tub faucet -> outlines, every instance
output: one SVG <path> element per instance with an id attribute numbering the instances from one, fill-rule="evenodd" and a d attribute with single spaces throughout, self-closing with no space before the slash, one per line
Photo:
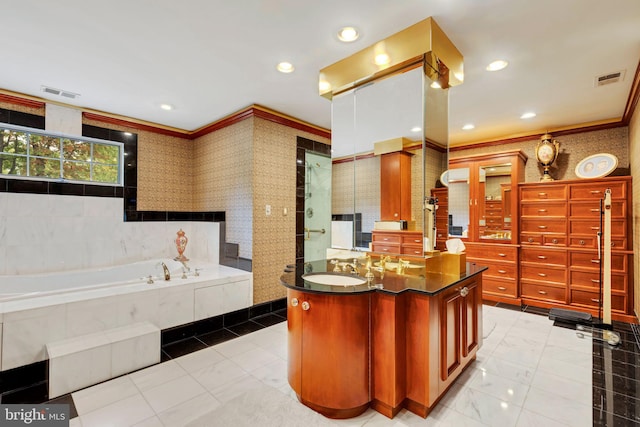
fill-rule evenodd
<path id="1" fill-rule="evenodd" d="M 164 276 L 164 280 L 166 281 L 170 281 L 170 274 L 169 270 L 164 262 L 161 262 L 162 268 L 163 268 Z"/>

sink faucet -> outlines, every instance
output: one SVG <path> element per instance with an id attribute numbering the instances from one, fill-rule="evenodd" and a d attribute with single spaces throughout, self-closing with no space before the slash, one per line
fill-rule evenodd
<path id="1" fill-rule="evenodd" d="M 168 268 L 164 262 L 161 262 L 161 265 L 163 269 L 164 275 L 164 280 L 166 281 L 170 281 L 170 273 Z"/>
<path id="2" fill-rule="evenodd" d="M 343 267 L 343 271 L 346 272 L 348 268 L 351 269 L 351 274 L 357 275 L 359 273 L 358 270 L 359 264 L 356 258 L 355 260 L 354 258 L 353 263 L 345 263 Z"/>
<path id="3" fill-rule="evenodd" d="M 405 268 L 409 266 L 409 261 L 406 261 L 399 258 L 398 261 L 398 265 L 396 271 L 398 275 L 404 274 L 405 270 Z"/>

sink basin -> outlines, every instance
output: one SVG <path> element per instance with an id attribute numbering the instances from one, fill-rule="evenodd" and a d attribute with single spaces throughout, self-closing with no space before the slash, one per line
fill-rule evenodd
<path id="1" fill-rule="evenodd" d="M 307 281 L 317 284 L 325 285 L 342 286 L 352 286 L 366 284 L 367 280 L 358 276 L 341 274 L 321 273 L 309 273 L 303 275 L 302 278 Z"/>

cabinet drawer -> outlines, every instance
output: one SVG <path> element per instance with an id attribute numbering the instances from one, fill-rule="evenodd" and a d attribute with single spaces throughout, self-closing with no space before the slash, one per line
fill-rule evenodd
<path id="1" fill-rule="evenodd" d="M 507 281 L 499 280 L 488 277 L 483 277 L 483 293 L 497 294 L 502 296 L 506 296 L 516 298 L 517 296 L 517 287 L 515 281 Z"/>
<path id="2" fill-rule="evenodd" d="M 521 283 L 521 296 L 527 298 L 532 298 L 554 302 L 566 303 L 566 289 L 561 287 L 555 287 L 538 284 L 525 283 Z"/>
<path id="3" fill-rule="evenodd" d="M 552 218 L 554 219 L 530 218 L 521 218 L 521 232 L 544 233 L 559 233 L 566 234 L 566 219 L 560 219 Z"/>
<path id="4" fill-rule="evenodd" d="M 415 245 L 417 245 L 422 246 L 423 242 L 422 233 L 418 234 L 402 235 L 402 244 Z"/>
<path id="5" fill-rule="evenodd" d="M 485 209 L 488 210 L 495 210 L 502 211 L 502 202 L 500 201 L 485 201 Z"/>
<path id="6" fill-rule="evenodd" d="M 571 304 L 593 307 L 597 308 L 600 300 L 598 292 L 593 292 L 578 290 L 571 290 L 570 296 Z M 625 312 L 626 304 L 626 296 L 611 294 L 611 309 L 618 311 Z"/>
<path id="7" fill-rule="evenodd" d="M 571 219 L 569 222 L 569 234 L 596 234 L 600 229 L 600 223 L 599 218 L 595 219 Z M 625 237 L 626 233 L 626 221 L 622 219 L 611 219 L 611 235 L 616 236 Z"/>
<path id="8" fill-rule="evenodd" d="M 400 254 L 401 247 L 398 243 L 397 245 L 380 243 L 373 243 L 372 247 L 372 251 L 375 252 L 389 253 Z"/>
<path id="9" fill-rule="evenodd" d="M 503 263 L 505 264 L 498 263 L 494 263 L 485 261 L 480 261 L 479 264 L 481 263 L 487 266 L 489 268 L 484 273 L 483 277 L 489 277 L 505 279 L 510 279 L 515 280 L 517 277 L 517 266 L 514 264 Z"/>
<path id="10" fill-rule="evenodd" d="M 521 203 L 521 216 L 546 217 L 560 217 L 565 218 L 567 210 L 566 203 L 564 202 L 549 202 L 545 203 Z"/>
<path id="11" fill-rule="evenodd" d="M 600 285 L 600 276 L 598 271 L 589 272 L 587 271 L 569 271 L 570 278 L 569 282 L 571 286 L 589 287 L 598 289 Z M 627 276 L 624 274 L 611 274 L 611 286 L 613 290 L 626 291 L 627 287 Z"/>
<path id="12" fill-rule="evenodd" d="M 401 236 L 399 235 L 385 234 L 381 234 L 374 232 L 372 236 L 372 238 L 373 242 L 386 243 L 388 244 L 393 243 L 401 243 Z"/>
<path id="13" fill-rule="evenodd" d="M 592 269 L 599 269 L 600 261 L 596 252 L 576 252 L 570 252 L 570 265 L 573 267 Z M 628 272 L 627 267 L 627 255 L 611 253 L 611 269 L 618 272 L 626 273 Z"/>
<path id="14" fill-rule="evenodd" d="M 571 201 L 569 205 L 570 218 L 584 218 L 588 217 L 592 218 L 594 217 L 599 219 L 600 215 L 600 200 L 594 200 L 590 201 Z M 625 218 L 626 216 L 627 207 L 626 200 L 614 200 L 611 204 L 611 212 L 612 218 Z"/>
<path id="15" fill-rule="evenodd" d="M 567 239 L 564 234 L 550 234 L 546 235 L 542 234 L 522 233 L 520 236 L 520 243 L 528 245 L 537 245 L 548 246 L 552 247 L 555 246 L 559 247 L 566 246 Z"/>
<path id="16" fill-rule="evenodd" d="M 559 185 L 547 184 L 549 185 L 544 185 L 525 187 L 521 188 L 521 200 L 524 201 L 547 200 L 566 200 L 567 190 L 566 185 Z"/>
<path id="17" fill-rule="evenodd" d="M 405 255 L 421 256 L 425 255 L 424 254 L 422 246 L 410 245 L 402 245 L 401 249 L 401 253 Z"/>
<path id="18" fill-rule="evenodd" d="M 598 241 L 597 236 L 586 236 L 584 237 L 571 237 L 569 240 L 569 246 L 574 247 L 589 249 L 598 249 Z M 611 238 L 611 248 L 623 250 L 626 249 L 627 244 L 627 240 L 623 238 Z"/>
<path id="19" fill-rule="evenodd" d="M 520 272 L 522 280 L 523 279 L 533 280 L 546 282 L 550 282 L 563 285 L 566 284 L 566 269 L 556 268 L 552 268 L 546 264 L 541 264 L 537 265 L 521 265 Z"/>
<path id="20" fill-rule="evenodd" d="M 476 258 L 480 259 L 497 260 L 514 262 L 515 263 L 517 259 L 517 247 L 497 244 L 477 244 L 468 243 L 466 246 L 466 252 L 468 257 Z"/>
<path id="21" fill-rule="evenodd" d="M 555 250 L 532 248 L 522 248 L 521 253 L 521 262 L 525 262 L 566 267 L 567 265 L 567 252 L 564 250 Z"/>
<path id="22" fill-rule="evenodd" d="M 621 198 L 626 198 L 627 192 L 626 182 L 621 181 L 615 182 L 578 184 L 571 184 L 569 191 L 569 199 L 602 199 L 606 189 L 611 189 L 611 195 L 612 199 Z"/>

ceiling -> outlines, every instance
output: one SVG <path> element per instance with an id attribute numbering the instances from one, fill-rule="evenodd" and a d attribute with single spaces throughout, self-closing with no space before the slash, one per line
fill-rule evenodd
<path id="1" fill-rule="evenodd" d="M 317 95 L 319 70 L 431 15 L 464 56 L 465 83 L 450 89 L 450 142 L 456 144 L 504 138 L 600 121 L 619 121 L 623 115 L 640 56 L 640 0 L 322 0 L 195 0 L 180 2 L 173 0 L 117 0 L 88 2 L 84 0 L 19 0 L 2 9 L 0 88 L 71 105 L 129 117 L 188 131 L 195 130 L 255 103 L 321 127 L 331 129 L 331 102 Z M 338 41 L 336 33 L 345 24 L 359 28 L 361 39 L 347 44 Z M 595 77 L 623 70 L 623 81 L 595 88 Z M 74 100 L 41 92 L 42 85 L 81 95 Z M 484 69 L 494 59 L 506 59 L 510 65 L 502 71 L 489 72 Z M 290 61 L 295 67 L 295 72 L 285 75 L 276 70 L 277 62 Z M 527 120 L 520 119 L 521 113 L 535 110 L 537 117 Z M 160 109 L 162 102 L 175 106 L 170 112 Z M 476 125 L 472 131 L 461 130 L 467 122 Z"/>

